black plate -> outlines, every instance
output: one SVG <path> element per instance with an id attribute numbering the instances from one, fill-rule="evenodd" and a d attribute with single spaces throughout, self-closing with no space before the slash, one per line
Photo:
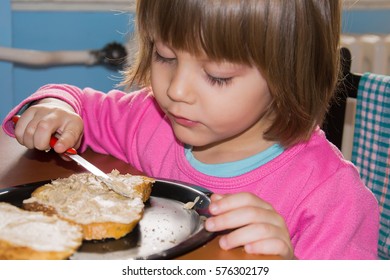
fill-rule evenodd
<path id="1" fill-rule="evenodd" d="M 208 207 L 210 202 L 210 192 L 200 187 L 189 185 L 184 183 L 165 180 L 160 179 L 156 179 L 152 189 L 151 197 L 146 204 L 144 216 L 140 223 L 131 233 L 117 240 L 113 239 L 106 239 L 102 241 L 84 241 L 82 245 L 79 249 L 70 259 L 171 259 L 189 252 L 199 247 L 214 238 L 215 234 L 206 231 L 203 225 L 204 221 L 204 217 L 209 217 Z M 49 180 L 21 185 L 0 190 L 0 201 L 10 203 L 21 208 L 23 200 L 29 198 L 32 192 L 38 187 L 50 182 Z M 199 198 L 193 209 L 189 210 L 182 207 L 188 202 L 194 201 Z"/>

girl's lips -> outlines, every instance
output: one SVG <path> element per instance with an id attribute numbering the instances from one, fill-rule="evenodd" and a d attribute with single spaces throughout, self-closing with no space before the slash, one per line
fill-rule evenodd
<path id="1" fill-rule="evenodd" d="M 187 119 L 183 117 L 172 115 L 174 114 L 170 114 L 174 122 L 180 125 L 187 127 L 192 127 L 198 124 L 198 122 Z"/>

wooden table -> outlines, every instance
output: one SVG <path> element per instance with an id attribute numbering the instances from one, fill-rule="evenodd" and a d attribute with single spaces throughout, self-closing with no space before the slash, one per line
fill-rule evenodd
<path id="1" fill-rule="evenodd" d="M 34 150 L 30 150 L 19 144 L 14 138 L 7 136 L 1 128 L 0 131 L 0 189 L 19 185 L 29 183 L 70 176 L 72 174 L 82 172 L 85 170 L 73 162 L 68 162 L 61 159 L 58 155 L 53 152 L 46 153 L 42 151 Z M 243 249 L 239 248 L 227 251 L 220 249 L 217 237 L 205 245 L 193 251 L 178 258 L 183 260 L 187 259 L 196 260 L 205 259 L 216 260 L 220 259 L 227 260 L 238 259 L 242 260 L 265 259 L 280 259 L 275 256 L 265 256 L 253 255 L 245 253 Z M 89 150 L 81 155 L 107 173 L 113 169 L 117 169 L 122 173 L 128 173 L 136 175 L 143 174 L 128 164 L 117 159 L 111 156 L 99 154 Z"/>

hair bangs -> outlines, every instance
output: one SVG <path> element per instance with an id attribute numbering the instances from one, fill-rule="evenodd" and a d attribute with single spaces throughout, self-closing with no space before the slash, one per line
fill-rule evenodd
<path id="1" fill-rule="evenodd" d="M 250 64 L 253 62 L 248 46 L 250 38 L 248 31 L 253 24 L 254 17 L 249 16 L 254 13 L 250 11 L 253 5 L 248 5 L 248 2 L 244 2 L 235 0 L 224 0 L 216 1 L 208 0 L 202 1 L 194 0 L 190 1 L 174 0 L 160 1 L 162 0 L 151 0 L 142 2 L 145 3 L 139 11 L 139 27 L 140 33 L 145 35 L 151 43 L 157 38 L 176 49 L 188 52 L 197 55 L 205 54 L 209 58 L 213 60 L 227 60 L 232 62 Z M 256 0 L 251 2 L 255 4 Z"/>

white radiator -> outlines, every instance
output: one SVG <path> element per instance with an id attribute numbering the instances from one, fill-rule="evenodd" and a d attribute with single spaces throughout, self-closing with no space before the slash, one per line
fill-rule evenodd
<path id="1" fill-rule="evenodd" d="M 348 48 L 352 55 L 352 61 L 351 72 L 356 73 L 372 72 L 378 74 L 390 75 L 390 35 L 359 34 L 343 34 L 341 37 L 341 45 Z"/>
<path id="2" fill-rule="evenodd" d="M 351 73 L 362 74 L 365 72 L 371 72 L 377 74 L 390 75 L 390 35 L 358 34 L 343 34 L 341 37 L 341 45 L 348 48 L 352 54 Z M 351 159 L 352 152 L 356 107 L 356 99 L 348 98 L 347 100 L 344 123 L 341 150 L 346 159 Z"/>

